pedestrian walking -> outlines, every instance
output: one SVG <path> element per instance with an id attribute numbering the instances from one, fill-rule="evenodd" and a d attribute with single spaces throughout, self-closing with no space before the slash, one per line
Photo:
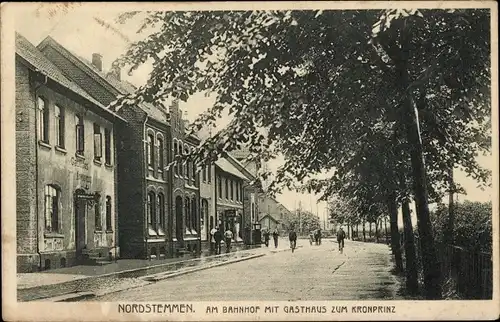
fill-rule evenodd
<path id="1" fill-rule="evenodd" d="M 229 253 L 231 248 L 231 244 L 233 236 L 233 232 L 228 228 L 224 234 L 226 246 L 226 252 Z"/>
<path id="2" fill-rule="evenodd" d="M 343 253 L 344 244 L 344 240 L 346 236 L 346 235 L 341 226 L 337 232 L 337 240 L 339 247 L 339 252 Z"/>
<path id="3" fill-rule="evenodd" d="M 265 246 L 267 247 L 269 246 L 270 234 L 268 230 L 265 230 L 264 233 L 264 238 Z"/>
<path id="4" fill-rule="evenodd" d="M 296 246 L 297 235 L 294 229 L 294 227 L 292 227 L 290 233 L 289 231 L 289 236 L 290 246 L 292 250 L 293 253 Z"/>
<path id="5" fill-rule="evenodd" d="M 217 227 L 215 232 L 214 233 L 215 248 L 216 254 L 220 254 L 221 252 L 221 242 L 223 238 L 223 237 L 222 233 L 218 227 Z"/>
<path id="6" fill-rule="evenodd" d="M 214 236 L 217 231 L 218 230 L 214 227 L 213 227 L 210 232 L 210 251 L 213 252 L 216 250 L 216 245 L 215 236 Z"/>
<path id="7" fill-rule="evenodd" d="M 275 248 L 279 247 L 278 246 L 278 241 L 279 233 L 276 227 L 273 232 L 273 237 Z"/>

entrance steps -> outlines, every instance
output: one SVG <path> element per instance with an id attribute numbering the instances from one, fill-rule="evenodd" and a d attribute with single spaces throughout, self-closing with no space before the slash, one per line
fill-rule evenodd
<path id="1" fill-rule="evenodd" d="M 82 250 L 82 264 L 84 265 L 97 266 L 101 266 L 111 264 L 112 262 L 109 256 L 104 256 L 108 254 L 105 250 L 101 249 L 84 249 L 86 250 Z"/>

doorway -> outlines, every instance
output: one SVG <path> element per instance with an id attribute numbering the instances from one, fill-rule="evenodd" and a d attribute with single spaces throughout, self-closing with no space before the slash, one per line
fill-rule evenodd
<path id="1" fill-rule="evenodd" d="M 79 198 L 79 195 L 86 193 L 82 190 L 76 190 L 75 193 L 75 244 L 76 254 L 77 258 L 80 258 L 82 254 L 82 250 L 86 248 L 87 244 L 87 223 L 86 219 L 87 215 L 87 201 L 83 198 Z"/>
<path id="2" fill-rule="evenodd" d="M 176 226 L 176 237 L 179 242 L 183 239 L 183 201 L 182 197 L 178 196 L 177 195 L 175 202 L 175 206 Z"/>

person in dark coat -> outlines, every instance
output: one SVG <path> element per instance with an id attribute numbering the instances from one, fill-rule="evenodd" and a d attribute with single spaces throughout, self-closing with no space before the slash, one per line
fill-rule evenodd
<path id="1" fill-rule="evenodd" d="M 275 248 L 279 247 L 278 246 L 278 240 L 279 234 L 277 228 L 275 228 L 273 232 L 273 237 Z"/>
<path id="2" fill-rule="evenodd" d="M 222 233 L 218 227 L 217 227 L 215 232 L 214 234 L 215 246 L 216 254 L 221 254 L 221 242 L 223 238 L 223 237 Z"/>
<path id="3" fill-rule="evenodd" d="M 264 241 L 267 248 L 269 246 L 270 234 L 268 230 L 265 230 L 264 233 Z"/>

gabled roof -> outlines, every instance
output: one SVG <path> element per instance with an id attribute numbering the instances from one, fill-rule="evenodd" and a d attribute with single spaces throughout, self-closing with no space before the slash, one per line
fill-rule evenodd
<path id="1" fill-rule="evenodd" d="M 220 169 L 228 173 L 245 180 L 249 179 L 240 171 L 227 160 L 224 158 L 219 158 L 215 163 Z"/>
<path id="2" fill-rule="evenodd" d="M 226 156 L 227 161 L 231 163 L 234 166 L 246 176 L 248 180 L 253 181 L 257 178 L 251 173 L 235 158 L 230 154 L 228 154 L 227 158 Z"/>
<path id="3" fill-rule="evenodd" d="M 47 46 L 50 46 L 55 49 L 66 58 L 71 61 L 94 80 L 110 90 L 114 95 L 123 94 L 133 94 L 136 90 L 135 86 L 126 81 L 121 81 L 110 75 L 105 74 L 104 72 L 100 71 L 87 60 L 73 53 L 60 44 L 50 36 L 47 36 L 37 47 L 41 50 Z M 148 114 L 148 116 L 162 123 L 169 124 L 169 120 L 168 113 L 151 104 L 143 102 L 139 104 L 139 107 Z"/>
<path id="4" fill-rule="evenodd" d="M 280 220 L 275 218 L 270 214 L 267 214 L 263 215 L 261 218 L 260 216 L 259 222 L 263 220 L 264 218 L 268 217 L 272 219 L 273 221 L 278 223 L 282 221 Z"/>
<path id="5" fill-rule="evenodd" d="M 109 114 L 124 121 L 125 120 L 113 112 L 109 110 L 91 96 L 83 89 L 65 76 L 61 70 L 46 57 L 31 43 L 23 36 L 16 32 L 15 36 L 16 40 L 15 49 L 16 54 L 30 64 L 32 68 L 42 73 L 55 82 L 61 85 L 72 92 Z"/>

